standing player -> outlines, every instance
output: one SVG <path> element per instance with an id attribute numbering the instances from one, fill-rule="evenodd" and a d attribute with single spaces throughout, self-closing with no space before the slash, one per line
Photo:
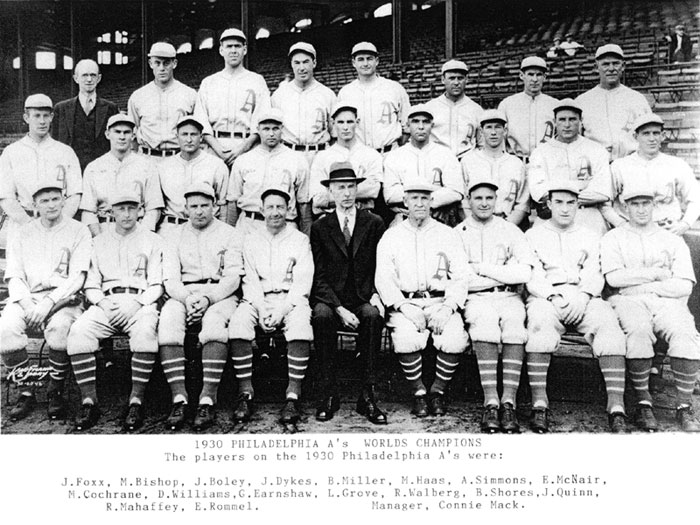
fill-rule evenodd
<path id="1" fill-rule="evenodd" d="M 148 55 L 154 78 L 152 82 L 136 90 L 128 100 L 128 113 L 137 125 L 136 138 L 140 153 L 150 156 L 156 160 L 177 154 L 179 150 L 176 134 L 176 125 L 180 118 L 193 112 L 197 94 L 192 88 L 174 79 L 174 71 L 177 66 L 176 50 L 171 44 L 164 42 L 156 42 L 152 46 Z"/>
<path id="2" fill-rule="evenodd" d="M 406 181 L 420 180 L 433 187 L 430 203 L 432 216 L 440 221 L 452 226 L 460 222 L 461 210 L 461 202 L 464 192 L 464 185 L 459 164 L 455 156 L 449 148 L 434 143 L 429 139 L 433 121 L 433 115 L 423 104 L 411 108 L 408 112 L 408 125 L 411 141 L 386 155 L 384 163 L 385 177 L 383 192 L 386 203 L 397 213 L 395 221 L 403 220 L 406 213 L 404 195 Z"/>
<path id="3" fill-rule="evenodd" d="M 243 301 L 236 310 L 229 324 L 229 335 L 236 376 L 239 382 L 240 400 L 247 400 L 248 407 L 253 400 L 252 373 L 253 350 L 251 345 L 255 337 L 256 326 L 267 334 L 283 328 L 287 343 L 288 377 L 289 381 L 286 393 L 286 402 L 281 412 L 280 422 L 287 424 L 297 423 L 301 417 L 299 400 L 310 354 L 310 343 L 313 339 L 309 301 L 314 271 L 313 259 L 308 237 L 297 230 L 288 226 L 286 218 L 291 197 L 284 189 L 268 188 L 262 194 L 262 212 L 265 218 L 265 230 L 253 229 L 244 239 L 243 247 L 245 274 L 243 280 Z"/>
<path id="4" fill-rule="evenodd" d="M 319 152 L 315 157 L 311 166 L 310 177 L 310 195 L 313 203 L 312 208 L 315 215 L 333 212 L 336 205 L 328 188 L 323 185 L 323 181 L 328 179 L 330 174 L 330 167 L 337 162 L 350 162 L 357 177 L 363 179 L 357 186 L 356 204 L 363 209 L 375 209 L 375 200 L 379 195 L 383 178 L 382 156 L 375 150 L 364 144 L 357 138 L 356 131 L 358 121 L 357 108 L 348 104 L 339 103 L 333 110 L 332 115 L 333 128 L 337 141 L 324 151 Z"/>
<path id="5" fill-rule="evenodd" d="M 476 148 L 478 143 L 479 119 L 483 111 L 482 107 L 469 98 L 465 93 L 468 68 L 464 62 L 456 60 L 449 60 L 443 64 L 441 70 L 443 84 L 446 90 L 443 94 L 427 102 L 426 106 L 434 116 L 434 122 L 431 135 L 434 142 L 449 147 L 459 160 L 465 153 Z"/>
<path id="6" fill-rule="evenodd" d="M 309 176 L 308 165 L 303 154 L 293 151 L 281 143 L 283 120 L 282 112 L 275 107 L 261 114 L 257 129 L 262 142 L 250 151 L 237 158 L 233 165 L 227 194 L 229 223 L 233 225 L 241 225 L 245 234 L 252 228 L 263 230 L 265 221 L 262 212 L 261 194 L 268 188 L 273 187 L 283 188 L 291 197 L 290 205 L 286 212 L 286 220 L 292 223 L 300 216 L 299 226 L 302 231 L 308 234 L 311 222 L 311 215 L 309 199 Z"/>
<path id="7" fill-rule="evenodd" d="M 473 149 L 463 156 L 460 162 L 464 181 L 464 187 L 469 188 L 471 179 L 489 180 L 498 187 L 494 214 L 517 225 L 525 219 L 529 212 L 529 194 L 526 181 L 524 165 L 518 157 L 506 152 L 504 146 L 506 135 L 508 130 L 506 116 L 500 111 L 491 109 L 483 112 L 479 120 L 483 145 L 482 149 Z M 470 213 L 471 206 L 467 198 L 461 202 L 466 216 Z"/>
<path id="8" fill-rule="evenodd" d="M 164 257 L 164 286 L 169 298 L 162 309 L 158 332 L 159 352 L 165 375 L 171 388 L 173 405 L 165 426 L 174 430 L 181 428 L 184 423 L 188 401 L 184 376 L 185 354 L 183 346 L 187 326 L 201 323 L 199 339 L 202 346 L 203 384 L 193 426 L 197 430 L 208 428 L 214 421 L 214 406 L 217 400 L 217 391 L 228 355 L 228 325 L 239 300 L 234 294 L 239 287 L 243 268 L 241 235 L 235 228 L 213 217 L 217 195 L 213 188 L 205 182 L 195 182 L 184 191 L 185 205 L 189 220 L 172 233 Z M 241 414 L 234 413 L 235 419 L 246 420 L 251 416 L 249 410 Z"/>
<path id="9" fill-rule="evenodd" d="M 530 56 L 523 59 L 521 63 L 519 77 L 523 84 L 523 92 L 507 97 L 499 104 L 498 108 L 506 117 L 508 124 L 508 146 L 510 151 L 526 162 L 529 157 L 538 145 L 551 139 L 554 134 L 554 120 L 553 109 L 558 100 L 541 92 L 548 70 L 546 60 L 535 56 Z"/>
<path id="10" fill-rule="evenodd" d="M 432 185 L 422 180 L 406 182 L 403 199 L 408 212 L 407 220 L 388 230 L 378 243 L 375 282 L 379 295 L 389 314 L 388 322 L 395 351 L 414 396 L 412 412 L 416 417 L 445 414 L 444 394 L 469 341 L 459 310 L 463 308 L 467 297 L 467 283 L 469 272 L 459 236 L 454 230 L 430 218 Z M 429 391 L 423 380 L 422 367 L 424 350 L 430 336 L 437 351 L 436 374 Z"/>
<path id="11" fill-rule="evenodd" d="M 101 415 L 97 405 L 95 352 L 99 349 L 99 341 L 120 332 L 128 333 L 131 353 L 132 384 L 127 415 L 124 421 L 124 429 L 130 431 L 137 429 L 143 424 L 144 415 L 142 405 L 146 388 L 158 353 L 156 326 L 158 321 L 156 302 L 162 295 L 162 239 L 142 226 L 137 221 L 141 207 L 141 196 L 132 192 L 112 197 L 112 212 L 115 222 L 114 226 L 95 237 L 91 265 L 85 285 L 85 297 L 92 306 L 72 325 L 67 346 L 74 374 L 82 396 L 82 406 L 75 423 L 76 430 L 84 430 L 93 426 Z"/>
<path id="12" fill-rule="evenodd" d="M 74 294 L 82 288 L 90 264 L 91 238 L 86 228 L 76 221 L 63 216 L 64 198 L 62 194 L 63 186 L 52 182 L 39 185 L 33 195 L 33 204 L 40 217 L 18 228 L 18 234 L 12 238 L 7 251 L 7 267 L 4 274 L 9 290 L 9 300 L 0 317 L 0 355 L 10 374 L 28 365 L 26 329 L 42 330 L 49 352 L 50 374 L 48 416 L 52 419 L 65 417 L 64 383 L 69 369 L 69 361 L 66 351 L 66 341 L 70 327 L 83 310 L 80 301 L 72 301 Z M 10 410 L 10 418 L 16 420 L 28 416 L 36 402 L 32 386 L 20 386 L 20 395 L 15 406 Z"/>
<path id="13" fill-rule="evenodd" d="M 529 281 L 535 261 L 524 234 L 513 224 L 495 215 L 498 185 L 487 173 L 486 177 L 472 176 L 468 188 L 468 202 L 471 212 L 464 222 L 456 227 L 456 231 L 460 234 L 469 263 L 474 274 L 469 283 L 469 294 L 464 313 L 464 320 L 469 326 L 469 333 L 477 360 L 484 396 L 484 408 L 481 424 L 482 431 L 490 433 L 502 430 L 507 433 L 518 433 L 520 428 L 515 411 L 515 399 L 520 380 L 527 337 L 525 326 L 525 309 L 520 292 L 521 286 Z M 499 344 L 502 344 L 502 396 L 498 397 L 497 372 L 499 356 Z"/>
<path id="14" fill-rule="evenodd" d="M 113 220 L 111 213 L 111 199 L 125 191 L 135 192 L 140 198 L 145 211 L 142 221 L 143 226 L 150 231 L 154 231 L 164 205 L 156 164 L 148 157 L 133 153 L 131 147 L 134 132 L 135 122 L 129 115 L 117 114 L 108 119 L 106 135 L 110 144 L 110 151 L 89 164 L 85 172 L 83 183 L 83 194 L 80 205 L 82 212 L 81 221 L 88 226 L 94 237 L 106 229 L 106 223 Z"/>
<path id="15" fill-rule="evenodd" d="M 576 223 L 579 188 L 577 182 L 556 180 L 551 183 L 547 203 L 551 211 L 551 218 L 529 230 L 525 234 L 537 258 L 532 277 L 528 283 L 527 316 L 528 341 L 526 345 L 527 368 L 532 395 L 532 417 L 530 425 L 534 432 L 544 433 L 549 431 L 549 405 L 546 391 L 548 371 L 552 353 L 556 351 L 562 334 L 570 327 L 582 333 L 597 359 L 606 384 L 608 418 L 611 431 L 617 433 L 625 431 L 624 403 L 625 367 L 625 339 L 611 306 L 600 297 L 604 284 L 599 258 L 600 235 Z"/>
<path id="16" fill-rule="evenodd" d="M 624 69 L 624 54 L 619 45 L 607 44 L 596 49 L 596 66 L 600 80 L 598 85 L 578 96 L 576 101 L 585 114 L 584 127 L 584 135 L 600 144 L 607 149 L 611 161 L 625 156 L 634 151 L 636 144 L 631 134 L 633 122 L 641 115 L 652 111 L 644 95 L 621 84 L 621 79 Z"/>
<path id="17" fill-rule="evenodd" d="M 242 61 L 247 53 L 247 39 L 243 32 L 235 28 L 228 28 L 221 34 L 219 52 L 225 63 L 223 70 L 207 77 L 202 81 L 197 97 L 195 116 L 204 126 L 204 140 L 217 156 L 230 167 L 236 158 L 250 149 L 258 139 L 256 132 L 260 113 L 268 110 L 270 106 L 270 96 L 264 77 L 245 68 Z"/>
<path id="18" fill-rule="evenodd" d="M 358 74 L 357 78 L 340 90 L 338 96 L 339 102 L 350 104 L 358 109 L 359 126 L 357 135 L 362 142 L 383 154 L 398 146 L 402 135 L 410 105 L 408 94 L 398 82 L 379 76 L 376 71 L 379 61 L 377 47 L 369 42 L 360 42 L 353 47 L 351 52 L 352 64 Z"/>
<path id="19" fill-rule="evenodd" d="M 336 97 L 332 90 L 314 79 L 314 70 L 316 66 L 316 51 L 313 45 L 305 42 L 298 42 L 290 47 L 288 56 L 295 77 L 289 82 L 281 84 L 271 97 L 271 105 L 283 111 L 284 123 L 282 134 L 282 140 L 287 146 L 296 151 L 305 152 L 307 161 L 311 164 L 316 153 L 329 147 L 330 133 L 329 127 L 331 110 L 335 104 Z"/>
<path id="20" fill-rule="evenodd" d="M 609 232 L 601 240 L 601 266 L 607 282 L 616 292 L 609 300 L 618 316 L 627 339 L 627 365 L 637 400 L 634 421 L 640 429 L 652 432 L 659 428 L 652 409 L 652 398 L 649 391 L 649 381 L 654 353 L 653 346 L 658 336 L 668 342 L 668 352 L 675 382 L 677 403 L 676 418 L 681 430 L 691 432 L 700 432 L 700 425 L 694 417 L 691 395 L 700 364 L 700 336 L 696 329 L 694 319 L 687 306 L 688 298 L 696 281 L 688 247 L 681 238 L 659 227 L 653 220 L 655 189 L 641 180 L 626 187 L 623 197 L 629 222 Z"/>

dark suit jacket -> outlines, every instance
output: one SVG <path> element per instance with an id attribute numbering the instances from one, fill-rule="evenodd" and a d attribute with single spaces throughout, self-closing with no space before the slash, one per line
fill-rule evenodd
<path id="1" fill-rule="evenodd" d="M 675 52 L 678 46 L 678 35 L 674 33 L 674 34 L 670 36 L 669 49 L 669 63 L 676 61 L 692 61 L 692 39 L 686 34 L 684 34 L 681 41 L 681 48 L 679 53 L 677 55 Z"/>
<path id="2" fill-rule="evenodd" d="M 55 139 L 63 143 L 73 147 L 75 113 L 76 108 L 83 112 L 77 96 L 57 103 L 54 109 L 54 117 L 51 128 L 51 136 Z M 87 160 L 87 163 L 105 153 L 110 149 L 109 141 L 105 138 L 106 123 L 110 116 L 118 113 L 118 108 L 115 103 L 99 97 L 97 97 L 95 107 L 96 115 L 95 144 L 92 159 L 81 159 L 81 167 L 84 171 L 85 166 L 82 164 Z"/>
<path id="3" fill-rule="evenodd" d="M 348 274 L 348 250 L 352 249 L 356 291 L 362 302 L 367 302 L 376 291 L 374 284 L 377 245 L 385 230 L 383 220 L 378 216 L 366 210 L 358 210 L 351 246 L 347 248 L 336 212 L 330 213 L 312 224 L 310 237 L 315 267 L 314 279 L 311 298 L 312 304 L 324 303 L 334 308 L 341 305 L 337 295 L 343 290 Z"/>

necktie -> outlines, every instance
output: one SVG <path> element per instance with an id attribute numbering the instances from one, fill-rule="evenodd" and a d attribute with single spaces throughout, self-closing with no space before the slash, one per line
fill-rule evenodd
<path id="1" fill-rule="evenodd" d="M 346 246 L 349 246 L 351 242 L 351 233 L 349 229 L 349 217 L 345 215 L 343 229 L 342 231 L 345 241 Z"/>
<path id="2" fill-rule="evenodd" d="M 94 106 L 92 98 L 88 97 L 85 103 L 84 109 L 87 116 L 93 108 L 93 106 Z"/>

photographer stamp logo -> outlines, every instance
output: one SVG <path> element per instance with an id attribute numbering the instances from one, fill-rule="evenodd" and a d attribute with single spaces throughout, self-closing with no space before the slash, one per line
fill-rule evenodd
<path id="1" fill-rule="evenodd" d="M 20 367 L 16 367 L 9 371 L 7 375 L 7 380 L 10 381 L 19 386 L 43 386 L 45 381 L 51 370 L 49 366 L 43 367 L 35 365 L 29 365 L 31 366 Z"/>

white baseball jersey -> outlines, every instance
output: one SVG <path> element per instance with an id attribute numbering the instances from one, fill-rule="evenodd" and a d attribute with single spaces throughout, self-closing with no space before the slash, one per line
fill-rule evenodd
<path id="1" fill-rule="evenodd" d="M 504 113 L 508 121 L 508 143 L 511 152 L 522 157 L 528 157 L 538 145 L 551 139 L 554 135 L 554 108 L 558 101 L 551 96 L 541 93 L 534 98 L 523 92 L 506 97 L 497 108 Z"/>
<path id="2" fill-rule="evenodd" d="M 524 164 L 519 158 L 512 154 L 504 153 L 498 157 L 489 156 L 482 150 L 472 150 L 465 154 L 460 161 L 464 183 L 465 192 L 469 185 L 469 179 L 475 177 L 481 179 L 485 178 L 494 182 L 498 187 L 495 214 L 506 218 L 514 209 L 529 213 L 529 193 L 526 180 Z M 463 207 L 468 211 L 467 196 L 465 195 Z"/>
<path id="3" fill-rule="evenodd" d="M 327 143 L 330 139 L 330 112 L 337 99 L 335 93 L 327 87 L 314 79 L 308 87 L 302 89 L 293 81 L 281 84 L 271 97 L 271 106 L 280 109 L 284 115 L 284 126 L 282 132 L 282 140 L 288 143 L 302 145 Z"/>
<path id="4" fill-rule="evenodd" d="M 32 140 L 28 135 L 6 147 L 0 156 L 0 199 L 16 199 L 25 210 L 33 210 L 33 194 L 40 185 L 49 182 L 57 182 L 59 186 L 63 188 L 65 197 L 69 197 L 82 193 L 82 181 L 79 161 L 74 151 L 68 146 L 48 136 L 39 143 Z"/>
<path id="5" fill-rule="evenodd" d="M 135 91 L 128 100 L 128 113 L 136 123 L 136 136 L 138 144 L 145 147 L 162 150 L 179 148 L 177 137 L 176 124 L 182 116 L 193 114 L 197 95 L 196 91 L 175 79 L 172 84 L 164 89 L 157 86 L 153 81 Z"/>
<path id="6" fill-rule="evenodd" d="M 467 152 L 477 147 L 477 134 L 480 126 L 479 121 L 484 109 L 466 95 L 457 101 L 450 100 L 443 94 L 427 102 L 426 107 L 430 110 L 434 117 L 431 137 L 434 142 L 449 147 L 459 159 Z"/>
<path id="7" fill-rule="evenodd" d="M 410 102 L 406 90 L 398 82 L 378 76 L 369 83 L 362 83 L 357 79 L 342 88 L 338 95 L 338 101 L 351 104 L 357 108 L 359 121 L 357 128 L 357 136 L 365 144 L 375 149 L 381 148 L 391 144 L 400 138 L 406 123 Z"/>
<path id="8" fill-rule="evenodd" d="M 420 149 L 408 143 L 388 153 L 384 161 L 384 196 L 387 204 L 401 204 L 404 196 L 403 184 L 408 180 L 421 179 L 434 186 L 433 198 L 436 203 L 442 202 L 451 190 L 459 194 L 458 200 L 453 198 L 452 202 L 462 199 L 465 191 L 460 166 L 454 153 L 445 146 L 430 142 Z M 443 202 L 442 205 L 449 203 Z"/>
<path id="9" fill-rule="evenodd" d="M 163 208 L 164 204 L 156 165 L 150 158 L 132 153 L 127 154 L 121 162 L 110 151 L 88 164 L 85 171 L 80 209 L 94 213 L 97 217 L 91 218 L 93 223 L 98 222 L 98 217 L 108 217 L 111 213 L 110 199 L 116 197 L 120 192 L 133 191 L 140 196 L 145 211 L 151 211 L 156 209 Z"/>
<path id="10" fill-rule="evenodd" d="M 645 160 L 637 152 L 628 156 L 614 161 L 611 166 L 612 178 L 612 194 L 614 210 L 623 217 L 627 218 L 622 199 L 622 193 L 627 185 L 636 186 L 642 185 L 647 188 L 653 188 L 655 193 L 653 221 L 661 223 L 668 221 L 677 221 L 683 218 L 684 211 L 692 203 L 696 209 L 700 204 L 700 186 L 688 164 L 679 158 L 662 153 L 650 160 Z M 687 221 L 691 225 L 696 221 L 697 217 L 688 217 Z"/>
<path id="11" fill-rule="evenodd" d="M 367 179 L 358 185 L 357 200 L 374 199 L 378 196 L 383 180 L 382 156 L 375 150 L 358 141 L 350 148 L 346 148 L 337 142 L 333 145 L 315 156 L 310 171 L 309 193 L 312 199 L 315 213 L 322 213 L 335 205 L 328 189 L 320 183 L 329 178 L 330 168 L 333 163 L 346 161 L 351 163 L 357 176 Z"/>
<path id="12" fill-rule="evenodd" d="M 269 152 L 259 145 L 236 159 L 233 165 L 227 195 L 227 201 L 236 203 L 241 210 L 251 212 L 261 213 L 262 209 L 261 195 L 264 190 L 273 187 L 286 189 L 291 197 L 287 220 L 294 221 L 297 216 L 296 203 L 309 203 L 309 170 L 307 162 L 303 154 L 293 151 L 284 145 L 280 144 Z"/>
<path id="13" fill-rule="evenodd" d="M 636 150 L 636 142 L 633 137 L 631 129 L 634 122 L 641 115 L 652 111 L 644 95 L 620 84 L 616 89 L 607 90 L 597 86 L 578 96 L 575 100 L 583 110 L 582 116 L 584 135 L 600 144 L 609 151 L 611 161 L 623 157 Z"/>
<path id="14" fill-rule="evenodd" d="M 202 150 L 194 159 L 188 161 L 177 155 L 164 159 L 158 166 L 158 171 L 165 204 L 165 214 L 182 219 L 187 219 L 184 193 L 190 185 L 198 183 L 207 183 L 214 189 L 216 197 L 216 205 L 221 206 L 225 204 L 229 177 L 229 170 L 223 161 L 217 157 Z"/>

